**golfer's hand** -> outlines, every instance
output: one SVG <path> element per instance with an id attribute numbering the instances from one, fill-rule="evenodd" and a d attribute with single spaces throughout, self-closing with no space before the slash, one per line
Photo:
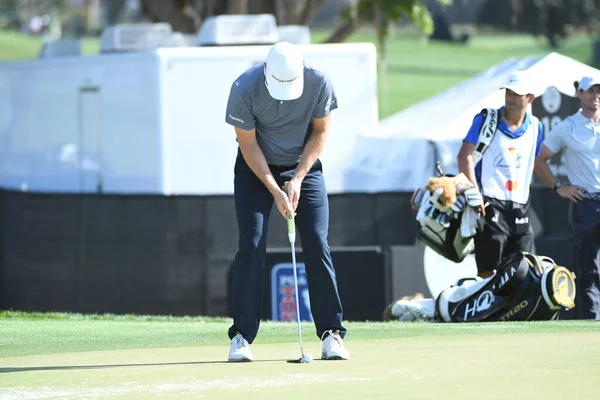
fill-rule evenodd
<path id="1" fill-rule="evenodd" d="M 274 193 L 273 197 L 278 210 L 283 217 L 287 220 L 287 215 L 294 215 L 295 217 L 294 209 L 291 202 L 290 202 L 287 194 L 283 190 L 279 190 Z"/>
<path id="2" fill-rule="evenodd" d="M 576 203 L 580 200 L 583 200 L 585 196 L 585 188 L 578 186 L 571 186 L 565 185 L 557 189 L 557 192 L 561 197 L 566 198 Z"/>
<path id="3" fill-rule="evenodd" d="M 287 193 L 286 193 L 291 204 L 294 212 L 297 209 L 299 201 L 301 189 L 301 180 L 292 178 L 288 183 L 287 188 Z M 283 188 L 285 191 L 285 186 Z"/>

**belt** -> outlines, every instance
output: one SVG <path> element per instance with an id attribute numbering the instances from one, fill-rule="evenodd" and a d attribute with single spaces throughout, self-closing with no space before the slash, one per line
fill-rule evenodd
<path id="1" fill-rule="evenodd" d="M 294 163 L 296 164 L 288 165 L 282 165 L 268 164 L 268 167 L 272 169 L 283 170 L 288 170 L 295 169 L 298 165 L 300 163 Z"/>

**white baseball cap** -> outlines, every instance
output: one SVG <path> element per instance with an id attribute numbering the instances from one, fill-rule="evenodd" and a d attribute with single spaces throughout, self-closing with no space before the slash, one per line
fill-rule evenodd
<path id="1" fill-rule="evenodd" d="M 509 89 L 521 96 L 529 94 L 534 94 L 535 92 L 534 88 L 532 84 L 531 77 L 527 76 L 524 71 L 517 71 L 509 76 L 505 85 L 499 89 Z"/>
<path id="2" fill-rule="evenodd" d="M 595 85 L 600 85 L 600 79 L 597 77 L 585 76 L 579 80 L 577 90 L 581 90 L 586 91 L 588 90 Z"/>
<path id="3" fill-rule="evenodd" d="M 272 46 L 267 56 L 265 69 L 266 85 L 269 92 L 272 97 L 278 100 L 293 100 L 298 98 L 302 95 L 304 87 L 304 59 L 298 47 L 288 42 L 280 42 Z"/>

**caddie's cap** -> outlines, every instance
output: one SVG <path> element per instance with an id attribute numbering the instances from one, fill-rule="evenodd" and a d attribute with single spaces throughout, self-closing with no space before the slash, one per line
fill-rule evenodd
<path id="1" fill-rule="evenodd" d="M 517 71 L 509 76 L 505 85 L 500 88 L 503 89 L 509 89 L 517 94 L 522 96 L 530 94 L 536 94 L 532 82 L 532 78 L 523 71 Z"/>

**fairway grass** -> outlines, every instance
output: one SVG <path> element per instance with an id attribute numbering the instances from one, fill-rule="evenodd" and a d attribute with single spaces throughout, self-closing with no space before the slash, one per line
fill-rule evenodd
<path id="1" fill-rule="evenodd" d="M 302 399 L 332 397 L 340 399 L 566 399 L 594 399 L 600 388 L 600 324 L 593 321 L 561 321 L 510 323 L 455 324 L 356 322 L 344 323 L 349 331 L 345 342 L 351 353 L 350 361 L 320 361 L 320 343 L 311 324 L 303 324 L 305 351 L 316 359 L 312 364 L 288 364 L 286 360 L 300 358 L 295 323 L 264 322 L 252 348 L 255 358 L 253 363 L 234 364 L 225 362 L 229 345 L 226 333 L 230 319 L 60 314 L 31 314 L 4 312 L 0 314 L 0 400 L 17 399 L 99 399 L 106 398 L 133 399 L 160 398 L 187 399 L 201 398 L 220 399 Z"/>
<path id="2" fill-rule="evenodd" d="M 499 399 L 592 399 L 597 395 L 600 366 L 599 336 L 597 332 L 549 332 L 535 335 L 522 333 L 455 336 L 413 336 L 391 339 L 347 340 L 352 359 L 348 361 L 324 361 L 316 359 L 312 364 L 287 364 L 286 359 L 299 357 L 298 345 L 294 342 L 252 345 L 256 361 L 252 363 L 234 364 L 224 362 L 228 350 L 226 345 L 216 346 L 90 352 L 8 358 L 0 360 L 0 399 L 66 398 L 85 399 L 115 398 L 124 399 L 143 399 L 159 397 L 177 399 L 207 398 L 214 399 L 307 399 L 329 397 L 341 399 L 479 399 Z M 321 345 L 313 340 L 304 347 L 318 359 Z"/>
<path id="3" fill-rule="evenodd" d="M 0 313 L 0 358 L 32 355 L 144 348 L 188 347 L 228 345 L 227 330 L 231 323 L 230 318 L 180 317 L 120 315 L 90 315 L 59 313 L 28 313 L 5 311 Z M 360 340 L 436 336 L 453 336 L 520 333 L 543 334 L 553 332 L 561 333 L 594 332 L 600 333 L 600 325 L 594 321 L 546 321 L 539 322 L 468 324 L 394 323 L 370 322 L 348 322 L 344 324 L 348 331 L 347 340 Z M 264 321 L 255 342 L 261 344 L 294 342 L 297 336 L 297 328 L 295 323 Z M 304 341 L 317 341 L 314 325 L 309 323 L 303 323 Z"/>

